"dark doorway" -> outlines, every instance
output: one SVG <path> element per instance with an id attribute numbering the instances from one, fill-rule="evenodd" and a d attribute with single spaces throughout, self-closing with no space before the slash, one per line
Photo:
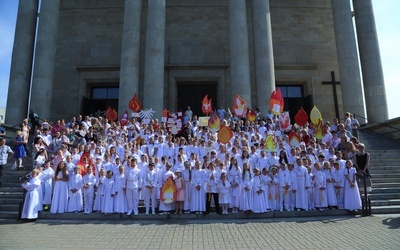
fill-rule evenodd
<path id="1" fill-rule="evenodd" d="M 203 116 L 202 109 L 201 110 L 203 97 L 208 94 L 208 98 L 212 100 L 212 106 L 214 110 L 217 109 L 217 82 L 178 82 L 177 87 L 178 92 L 177 95 L 178 105 L 177 110 L 185 111 L 188 105 L 192 110 L 194 115 Z"/>
<path id="2" fill-rule="evenodd" d="M 119 87 L 91 87 L 91 97 L 90 99 L 83 97 L 83 113 L 86 115 L 93 114 L 99 114 L 103 115 L 109 106 L 110 107 L 118 111 L 118 103 Z"/>
<path id="3" fill-rule="evenodd" d="M 279 85 L 275 86 L 281 90 L 283 98 L 284 98 L 284 111 L 288 111 L 289 112 L 292 123 L 295 123 L 294 118 L 300 108 L 303 107 L 303 108 L 307 114 L 309 114 L 313 106 L 311 95 L 304 97 L 303 86 L 304 85 Z"/>

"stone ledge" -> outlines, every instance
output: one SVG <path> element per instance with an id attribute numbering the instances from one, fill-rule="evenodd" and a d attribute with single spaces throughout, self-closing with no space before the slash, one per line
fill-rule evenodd
<path id="1" fill-rule="evenodd" d="M 85 72 L 102 71 L 118 71 L 120 70 L 120 66 L 112 65 L 92 65 L 77 65 L 76 68 L 79 72 Z"/>
<path id="2" fill-rule="evenodd" d="M 228 64 L 215 64 L 197 65 L 182 65 L 166 64 L 165 67 L 168 70 L 224 70 L 228 68 Z"/>
<path id="3" fill-rule="evenodd" d="M 231 213 L 227 215 L 220 215 L 215 213 L 211 213 L 207 215 L 186 214 L 178 215 L 172 214 L 162 215 L 158 214 L 152 215 L 151 214 L 147 215 L 140 213 L 136 216 L 132 214 L 129 216 L 125 214 L 113 214 L 107 215 L 99 213 L 92 213 L 88 214 L 80 213 L 74 213 L 52 214 L 48 212 L 40 212 L 38 219 L 70 220 L 146 220 L 157 220 L 161 221 L 168 220 L 204 220 L 227 219 L 244 220 L 273 218 L 306 217 L 340 216 L 345 216 L 349 215 L 353 216 L 362 214 L 360 209 L 358 212 L 352 212 L 341 209 L 338 210 L 312 211 L 271 212 L 247 215 L 242 212 L 236 213 Z"/>

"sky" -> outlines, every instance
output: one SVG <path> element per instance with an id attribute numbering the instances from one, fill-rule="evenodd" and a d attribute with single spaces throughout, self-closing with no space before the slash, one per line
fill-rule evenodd
<path id="1" fill-rule="evenodd" d="M 375 18 L 382 60 L 387 98 L 389 118 L 393 118 L 400 117 L 400 76 L 396 75 L 400 62 L 400 51 L 399 47 L 400 41 L 400 16 L 397 11 L 400 10 L 400 0 L 372 0 L 374 8 Z M 16 19 L 18 4 L 18 0 L 0 0 L 0 108 L 6 108 L 6 104 L 9 81 L 10 66 L 12 53 Z"/>

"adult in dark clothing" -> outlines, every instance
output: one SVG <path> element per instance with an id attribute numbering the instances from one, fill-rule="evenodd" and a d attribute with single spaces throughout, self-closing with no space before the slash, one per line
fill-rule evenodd
<path id="1" fill-rule="evenodd" d="M 370 154 L 366 152 L 365 151 L 365 146 L 363 143 L 359 143 L 358 147 L 358 151 L 354 156 L 354 165 L 356 168 L 359 174 L 357 180 L 360 192 L 364 192 L 364 182 L 362 176 L 364 171 L 367 175 L 367 190 L 368 192 L 372 191 L 371 184 L 370 176 L 368 166 L 369 168 L 370 158 Z"/>
<path id="2" fill-rule="evenodd" d="M 30 130 L 34 132 L 36 131 L 36 127 L 39 126 L 39 117 L 32 109 L 29 114 L 29 118 L 31 123 L 32 130 Z"/>

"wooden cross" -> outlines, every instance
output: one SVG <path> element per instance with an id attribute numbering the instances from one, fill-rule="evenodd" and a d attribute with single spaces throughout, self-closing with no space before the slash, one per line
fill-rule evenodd
<path id="1" fill-rule="evenodd" d="M 335 75 L 334 71 L 331 71 L 331 81 L 327 82 L 326 81 L 322 82 L 322 84 L 327 85 L 332 85 L 333 89 L 333 93 L 334 101 L 335 110 L 336 118 L 338 118 L 340 117 L 339 114 L 338 102 L 337 93 L 336 85 L 339 84 L 340 84 L 340 82 L 336 82 L 335 79 Z"/>

